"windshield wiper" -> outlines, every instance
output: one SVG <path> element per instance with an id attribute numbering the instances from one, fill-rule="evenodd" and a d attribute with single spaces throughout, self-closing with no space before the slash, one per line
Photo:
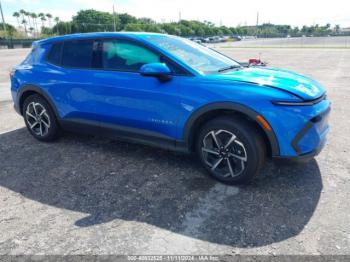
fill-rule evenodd
<path id="1" fill-rule="evenodd" d="M 218 72 L 222 72 L 235 69 L 241 68 L 241 66 L 239 65 L 230 65 L 232 66 L 225 67 L 218 70 Z"/>

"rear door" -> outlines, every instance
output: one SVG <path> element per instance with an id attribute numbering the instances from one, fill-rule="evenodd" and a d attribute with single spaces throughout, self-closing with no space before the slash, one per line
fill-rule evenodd
<path id="1" fill-rule="evenodd" d="M 95 44 L 95 40 L 77 40 L 75 41 L 67 41 L 54 44 L 51 49 L 47 58 L 49 66 L 46 72 L 48 78 L 46 82 L 49 92 L 57 107 L 61 120 L 86 123 L 93 122 L 98 126 L 98 119 L 96 115 L 96 103 L 99 99 L 99 89 L 92 80 L 95 57 L 94 48 Z"/>

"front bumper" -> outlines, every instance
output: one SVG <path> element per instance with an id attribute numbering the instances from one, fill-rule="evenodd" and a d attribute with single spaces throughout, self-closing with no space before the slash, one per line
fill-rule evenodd
<path id="1" fill-rule="evenodd" d="M 283 160 L 301 162 L 308 162 L 320 153 L 324 147 L 326 143 L 326 140 L 323 140 L 321 144 L 315 149 L 310 152 L 302 154 L 295 156 L 274 156 L 273 159 L 278 160 Z"/>
<path id="2" fill-rule="evenodd" d="M 296 154 L 295 156 L 279 156 L 273 157 L 276 159 L 284 159 L 306 161 L 311 159 L 320 153 L 324 147 L 326 143 L 326 137 L 329 131 L 328 119 L 331 109 L 329 106 L 326 110 L 309 120 L 294 137 L 291 143 L 292 148 L 295 150 Z"/>

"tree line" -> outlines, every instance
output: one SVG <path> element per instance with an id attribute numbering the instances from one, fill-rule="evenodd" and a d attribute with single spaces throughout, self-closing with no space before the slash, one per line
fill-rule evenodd
<path id="1" fill-rule="evenodd" d="M 175 35 L 186 37 L 194 36 L 201 37 L 220 35 L 253 36 L 264 37 L 310 36 L 340 35 L 340 28 L 337 24 L 333 29 L 329 23 L 323 26 L 317 25 L 298 27 L 292 27 L 289 25 L 276 25 L 268 23 L 256 26 L 239 26 L 235 27 L 217 26 L 213 23 L 209 21 L 204 22 L 183 20 L 176 22 L 158 23 L 149 18 L 137 18 L 128 14 L 116 14 L 89 9 L 79 11 L 69 22 L 60 21 L 59 17 L 54 17 L 49 13 L 46 14 L 42 13 L 37 14 L 23 10 L 14 13 L 13 15 L 17 20 L 18 27 L 22 27 L 26 36 L 30 35 L 37 38 L 55 35 L 61 35 L 73 33 L 116 31 L 139 31 L 165 33 Z M 9 31 L 13 36 L 17 29 L 8 24 Z"/>
<path id="2" fill-rule="evenodd" d="M 23 26 L 25 34 L 27 36 L 29 32 L 31 35 L 38 36 L 42 32 L 44 28 L 48 27 L 48 28 L 52 27 L 52 20 L 54 20 L 56 24 L 60 21 L 59 17 L 54 17 L 49 13 L 43 14 L 45 13 L 39 13 L 29 12 L 22 9 L 17 12 L 13 12 L 13 17 L 15 17 L 17 21 L 17 24 L 19 28 Z M 38 26 L 39 22 L 41 24 Z M 48 24 L 45 23 L 48 22 Z"/>

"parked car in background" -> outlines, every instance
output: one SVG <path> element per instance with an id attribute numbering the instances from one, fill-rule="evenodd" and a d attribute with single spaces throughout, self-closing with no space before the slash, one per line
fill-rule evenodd
<path id="1" fill-rule="evenodd" d="M 212 37 L 209 37 L 209 43 L 220 43 L 221 41 L 219 37 L 214 37 L 216 36 Z"/>
<path id="2" fill-rule="evenodd" d="M 198 37 L 192 37 L 188 39 L 192 41 L 193 41 L 200 44 L 202 43 L 202 39 Z"/>
<path id="3" fill-rule="evenodd" d="M 23 117 L 29 133 L 38 140 L 47 142 L 56 139 L 62 130 L 66 130 L 103 135 L 189 153 L 194 152 L 208 172 L 215 178 L 226 183 L 246 183 L 258 175 L 267 157 L 301 159 L 312 158 L 323 148 L 329 128 L 328 123 L 330 103 L 322 86 L 312 79 L 283 69 L 256 67 L 244 67 L 236 61 L 213 50 L 189 40 L 169 35 L 146 33 L 90 33 L 55 37 L 34 42 L 31 54 L 11 72 L 11 91 L 15 108 Z"/>
<path id="4" fill-rule="evenodd" d="M 238 35 L 234 35 L 230 37 L 235 41 L 241 41 L 242 39 L 242 37 Z"/>

